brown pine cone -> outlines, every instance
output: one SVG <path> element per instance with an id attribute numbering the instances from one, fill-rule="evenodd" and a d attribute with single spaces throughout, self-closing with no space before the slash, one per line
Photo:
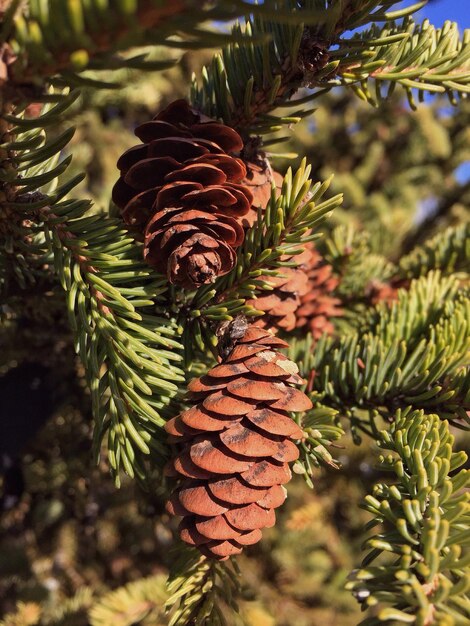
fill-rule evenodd
<path id="1" fill-rule="evenodd" d="M 170 282 L 189 288 L 195 288 L 229 272 L 236 263 L 236 249 L 245 238 L 241 220 L 250 210 L 254 195 L 242 182 L 248 173 L 243 161 L 233 155 L 243 149 L 243 143 L 237 132 L 228 126 L 213 121 L 193 110 L 184 99 L 172 103 L 152 120 L 138 127 L 134 132 L 143 143 L 125 152 L 117 162 L 121 175 L 113 190 L 113 200 L 119 208 L 125 223 L 142 231 L 144 235 L 144 257 L 148 263 L 167 275 Z"/>
<path id="2" fill-rule="evenodd" d="M 291 474 L 288 463 L 298 458 L 298 449 L 291 439 L 301 439 L 302 431 L 289 415 L 288 411 L 304 411 L 312 408 L 312 403 L 304 393 L 292 386 L 303 382 L 294 363 L 278 352 L 276 348 L 287 347 L 286 343 L 265 330 L 251 326 L 224 360 L 201 378 L 192 380 L 189 387 L 195 405 L 167 423 L 166 429 L 178 453 L 168 466 L 168 474 L 180 480 L 167 506 L 169 513 L 184 516 L 180 526 L 180 536 L 186 543 L 197 546 L 202 553 L 210 557 L 222 560 L 241 552 L 244 546 L 259 542 L 262 528 L 274 526 L 275 521 L 274 509 L 282 504 L 286 497 L 283 485 L 290 480 Z"/>
<path id="3" fill-rule="evenodd" d="M 299 265 L 295 267 L 285 267 L 279 268 L 279 276 L 261 276 L 261 280 L 268 282 L 273 286 L 273 290 L 260 293 L 258 297 L 248 300 L 246 304 L 266 313 L 255 321 L 255 325 L 262 328 L 267 328 L 274 332 L 280 330 L 291 331 L 296 327 L 297 321 L 296 312 L 301 303 L 301 298 L 309 293 L 309 279 L 307 271 L 312 261 L 312 253 L 310 248 L 306 247 L 302 253 L 293 257 L 280 257 L 284 261 L 294 261 Z"/>
<path id="4" fill-rule="evenodd" d="M 298 329 L 306 326 L 316 340 L 324 333 L 330 334 L 334 333 L 334 326 L 329 319 L 340 316 L 344 313 L 340 307 L 341 301 L 331 295 L 338 285 L 339 281 L 333 274 L 332 267 L 324 261 L 316 249 L 311 245 L 311 256 L 309 265 L 306 270 L 308 278 L 308 291 L 300 297 L 301 303 L 296 312 L 297 324 Z"/>
<path id="5" fill-rule="evenodd" d="M 276 196 L 280 195 L 283 181 L 282 175 L 270 168 L 267 163 L 265 166 L 246 161 L 247 171 L 246 177 L 243 179 L 242 184 L 249 188 L 253 196 L 253 200 L 249 212 L 243 216 L 242 223 L 244 227 L 252 227 L 257 220 L 258 212 L 258 208 L 265 209 L 270 199 L 271 195 L 272 183 L 274 183 L 276 190 Z"/>

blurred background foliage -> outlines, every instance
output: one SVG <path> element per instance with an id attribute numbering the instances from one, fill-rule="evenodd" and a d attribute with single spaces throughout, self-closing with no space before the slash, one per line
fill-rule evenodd
<path id="1" fill-rule="evenodd" d="M 148 626 L 168 623 L 163 611 L 166 575 L 172 562 L 172 529 L 175 524 L 164 511 L 159 493 L 143 492 L 129 480 L 117 491 L 107 469 L 105 457 L 97 468 L 90 457 L 92 419 L 81 367 L 73 355 L 72 337 L 65 326 L 63 295 L 52 286 L 42 286 L 18 307 L 20 295 L 12 286 L 0 314 L 5 324 L 0 336 L 0 396 L 2 400 L 0 434 L 2 461 L 0 531 L 0 626 Z M 398 91 L 393 99 L 374 110 L 350 93 L 337 92 L 319 99 L 315 115 L 295 126 L 291 142 L 267 148 L 280 154 L 273 163 L 281 173 L 301 155 L 312 164 L 315 180 L 336 174 L 329 193 L 345 192 L 345 203 L 326 224 L 327 235 L 334 239 L 341 225 L 342 240 L 370 255 L 382 278 L 394 275 L 394 262 L 412 247 L 447 227 L 468 221 L 469 180 L 465 162 L 469 160 L 469 104 L 464 102 L 450 116 L 447 102 L 433 99 L 412 113 Z M 360 561 L 361 535 L 370 516 L 357 506 L 380 477 L 368 441 L 355 447 L 346 436 L 334 452 L 341 469 L 318 470 L 313 491 L 298 476 L 294 481 L 276 527 L 267 531 L 260 545 L 248 549 L 240 559 L 244 588 L 241 610 L 250 626 L 352 626 L 360 620 L 358 604 L 344 586 L 349 572 Z M 115 162 L 124 149 L 135 144 L 133 128 L 180 95 L 185 97 L 192 72 L 198 72 L 211 53 L 187 53 L 178 67 L 151 75 L 123 69 L 123 90 L 85 92 L 63 125 L 75 124 L 78 129 L 68 149 L 75 154 L 70 173 L 87 171 L 79 193 L 94 200 L 97 211 L 107 211 L 111 188 L 116 178 Z M 338 286 L 339 297 L 349 297 L 355 281 Z M 46 296 L 55 306 L 40 306 Z M 147 584 L 132 585 L 144 577 Z M 458 445 L 467 445 L 461 434 Z"/>

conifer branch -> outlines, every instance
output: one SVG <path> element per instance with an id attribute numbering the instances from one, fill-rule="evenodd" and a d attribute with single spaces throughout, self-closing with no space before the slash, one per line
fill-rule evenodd
<path id="1" fill-rule="evenodd" d="M 413 282 L 408 292 L 400 289 L 397 302 L 390 307 L 384 303 L 376 307 L 370 319 L 364 321 L 363 330 L 347 335 L 336 341 L 323 336 L 310 356 L 305 350 L 302 374 L 313 379 L 312 389 L 317 392 L 320 403 L 334 408 L 351 420 L 352 426 L 370 434 L 377 432 L 377 419 L 389 419 L 397 407 L 429 408 L 441 416 L 463 426 L 470 424 L 467 412 L 470 407 L 470 371 L 468 367 L 468 352 L 470 344 L 469 311 L 470 301 L 466 292 L 459 293 L 456 279 L 442 279 L 438 272 L 431 274 Z"/>
<path id="2" fill-rule="evenodd" d="M 339 296 L 341 300 L 351 306 L 359 303 L 370 304 L 370 297 L 375 285 L 388 283 L 395 275 L 397 270 L 395 266 L 383 256 L 372 252 L 370 234 L 366 231 L 357 232 L 350 226 L 337 226 L 330 235 L 321 239 L 317 247 L 324 258 L 332 266 L 334 271 L 340 278 L 339 284 L 334 294 Z"/>
<path id="3" fill-rule="evenodd" d="M 62 285 L 66 291 L 70 322 L 77 339 L 77 350 L 86 369 L 95 420 L 94 441 L 94 458 L 99 459 L 101 439 L 107 434 L 107 449 L 109 461 L 118 486 L 121 467 L 132 477 L 146 478 L 143 463 L 146 454 L 156 453 L 160 464 L 166 459 L 165 435 L 163 431 L 165 409 L 179 392 L 178 384 L 185 381 L 184 373 L 178 365 L 182 358 L 176 320 L 156 316 L 152 311 L 156 298 L 166 291 L 166 279 L 152 280 L 151 272 L 143 263 L 139 249 L 121 226 L 120 221 L 98 216 L 67 219 L 68 205 L 60 207 L 55 206 L 56 213 L 47 214 L 43 211 L 46 239 L 54 253 L 54 262 Z M 57 216 L 58 209 L 65 209 L 63 216 Z"/>
<path id="4" fill-rule="evenodd" d="M 33 602 L 18 602 L 15 612 L 8 613 L 0 622 L 0 626 L 37 626 L 39 620 L 41 616 L 41 607 L 37 604 Z"/>
<path id="5" fill-rule="evenodd" d="M 437 415 L 427 415 L 422 411 L 398 411 L 389 431 L 381 431 L 377 442 L 383 453 L 380 460 L 381 469 L 393 474 L 392 480 L 377 484 L 372 494 L 366 497 L 365 508 L 373 517 L 367 527 L 368 532 L 379 526 L 364 544 L 368 552 L 360 569 L 352 573 L 348 587 L 365 609 L 370 608 L 373 616 L 361 622 L 361 626 L 375 626 L 383 623 L 412 624 L 419 626 L 435 626 L 443 624 L 465 624 L 470 618 L 470 599 L 468 595 L 470 576 L 468 569 L 470 542 L 468 536 L 468 524 L 470 520 L 469 471 L 461 468 L 467 459 L 466 453 L 453 451 L 454 437 L 450 434 L 447 422 L 442 422 Z"/>
<path id="6" fill-rule="evenodd" d="M 346 86 L 352 85 L 357 95 L 375 105 L 392 91 L 394 83 L 398 83 L 405 87 L 410 103 L 414 106 L 412 89 L 434 93 L 447 93 L 452 102 L 456 103 L 456 96 L 468 93 L 470 89 L 470 31 L 465 31 L 461 40 L 457 24 L 448 22 L 440 29 L 433 27 L 427 20 L 421 25 L 415 25 L 411 19 L 406 19 L 403 24 L 388 23 L 381 29 L 374 25 L 368 30 L 355 36 L 349 40 L 340 42 L 339 49 L 332 56 L 341 60 L 338 70 L 340 82 Z M 388 92 L 383 93 L 382 85 L 390 83 Z M 368 85 L 368 81 L 372 82 L 373 92 Z"/>
<path id="7" fill-rule="evenodd" d="M 60 159 L 74 133 L 70 128 L 52 138 L 49 132 L 78 97 L 78 92 L 59 92 L 58 85 L 87 85 L 96 90 L 105 83 L 81 74 L 84 69 L 163 68 L 167 63 L 114 53 L 157 39 L 165 48 L 198 48 L 221 44 L 227 47 L 203 73 L 202 85 L 193 84 L 193 105 L 239 129 L 245 137 L 260 136 L 301 119 L 317 96 L 340 84 L 351 88 L 374 105 L 400 83 L 411 97 L 413 90 L 448 93 L 452 101 L 470 89 L 468 31 L 461 40 L 454 24 L 437 30 L 425 23 L 417 27 L 406 17 L 426 3 L 388 13 L 395 0 L 268 0 L 261 5 L 243 0 L 222 0 L 201 6 L 195 0 L 75 1 L 48 0 L 32 3 L 28 15 L 13 0 L 3 22 L 0 170 L 0 233 L 7 246 L 0 259 L 0 287 L 10 289 L 15 274 L 23 289 L 53 268 L 66 293 L 69 317 L 90 390 L 95 421 L 94 452 L 98 459 L 103 438 L 117 485 L 121 470 L 144 481 L 151 461 L 162 466 L 170 447 L 162 426 L 184 406 L 181 387 L 186 381 L 185 369 L 205 370 L 218 341 L 213 327 L 242 313 L 250 317 L 262 313 L 246 302 L 274 289 L 268 278 L 282 276 L 283 269 L 293 267 L 305 243 L 316 239 L 322 219 L 341 203 L 341 195 L 323 200 L 329 181 L 312 185 L 305 159 L 295 176 L 289 170 L 278 198 L 274 189 L 266 210 L 260 209 L 257 224 L 246 232 L 234 270 L 210 284 L 186 293 L 155 272 L 143 261 L 142 246 L 122 227 L 122 220 L 90 211 L 90 202 L 68 197 L 82 178 L 64 179 L 71 158 Z M 311 486 L 314 469 L 323 464 L 337 467 L 331 448 L 344 432 L 339 419 L 348 418 L 355 439 L 363 432 L 375 438 L 384 452 L 381 468 L 395 471 L 394 483 L 379 483 L 365 505 L 384 532 L 368 539 L 369 554 L 349 585 L 359 600 L 377 611 L 363 626 L 393 621 L 426 626 L 467 622 L 470 616 L 468 561 L 468 497 L 460 491 L 468 485 L 468 472 L 458 471 L 466 456 L 452 451 L 453 442 L 446 419 L 458 426 L 470 425 L 470 296 L 456 276 L 441 276 L 464 268 L 469 256 L 467 227 L 446 231 L 401 261 L 398 269 L 372 250 L 368 237 L 338 228 L 323 246 L 328 260 L 343 278 L 339 291 L 349 305 L 362 304 L 372 280 L 415 279 L 392 306 L 385 303 L 368 310 L 338 339 L 323 337 L 316 345 L 310 336 L 293 340 L 290 351 L 307 380 L 305 388 L 315 406 L 297 419 L 304 432 L 295 469 Z M 167 595 L 158 576 L 123 587 L 101 598 L 89 614 L 92 626 L 112 624 L 117 613 L 125 620 L 160 619 L 164 602 L 171 626 L 221 626 L 237 619 L 239 581 L 231 565 L 208 560 L 194 550 L 183 550 L 176 560 Z M 226 20 L 249 13 L 245 28 L 235 25 L 232 35 L 210 33 L 201 23 L 207 19 Z M 227 391 L 231 409 L 251 402 L 252 388 L 262 388 L 256 372 L 243 385 L 246 401 Z M 40 605 L 19 606 L 18 619 L 39 620 Z M 384 20 L 385 28 L 372 27 L 351 39 L 342 38 L 345 31 Z M 45 102 L 41 115 L 30 118 L 22 111 L 27 102 Z M 294 101 L 293 97 L 303 86 L 314 90 Z M 293 107 L 294 114 L 275 114 L 277 107 Z M 205 405 L 200 413 L 214 421 Z M 182 438 L 194 429 L 184 424 Z M 92 600 L 89 591 L 80 610 Z M 389 91 L 383 95 L 381 85 L 389 83 Z M 224 511 L 237 509 L 236 499 Z M 267 431 L 267 442 L 278 436 Z"/>
<path id="8" fill-rule="evenodd" d="M 470 265 L 470 224 L 463 224 L 456 227 L 450 227 L 435 236 L 400 259 L 399 266 L 399 274 L 405 278 L 416 278 L 434 269 L 438 269 L 444 274 L 450 274 L 456 272 L 463 274 L 468 274 Z"/>
<path id="9" fill-rule="evenodd" d="M 40 83 L 60 73 L 67 83 L 82 82 L 78 73 L 86 69 L 112 69 L 126 67 L 153 70 L 165 68 L 174 63 L 172 59 L 160 61 L 147 60 L 146 55 L 138 54 L 131 57 L 115 56 L 119 52 L 136 46 L 155 45 L 156 40 L 162 46 L 182 48 L 188 47 L 197 48 L 216 46 L 227 43 L 231 38 L 205 28 L 202 23 L 212 20 L 231 20 L 246 14 L 252 5 L 243 1 L 237 3 L 221 2 L 216 7 L 193 0 L 179 0 L 169 3 L 164 0 L 137 0 L 133 2 L 119 2 L 115 0 L 105 0 L 99 3 L 82 0 L 73 3 L 60 0 L 47 0 L 41 3 L 31 3 L 27 11 L 23 3 L 14 0 L 4 16 L 4 42 L 8 35 L 8 55 L 5 59 L 9 77 L 4 87 L 10 90 L 23 87 L 40 96 Z"/>
<path id="10" fill-rule="evenodd" d="M 247 20 L 244 29 L 238 23 L 232 31 L 238 38 L 244 34 L 265 40 L 244 45 L 230 44 L 203 71 L 201 84 L 194 79 L 191 98 L 198 108 L 234 127 L 245 137 L 270 133 L 297 122 L 315 110 L 307 107 L 320 95 L 337 85 L 351 86 L 359 96 L 373 104 L 391 94 L 394 83 L 400 83 L 406 89 L 410 102 L 414 107 L 412 89 L 437 93 L 446 92 L 455 104 L 455 94 L 466 94 L 469 88 L 470 76 L 468 71 L 470 39 L 467 32 L 460 40 L 457 24 L 448 22 L 442 29 L 436 29 L 426 22 L 419 28 L 408 16 L 426 3 L 419 3 L 402 11 L 387 13 L 385 9 L 396 3 L 354 0 L 343 3 L 338 0 L 319 9 L 315 0 L 287 0 L 291 10 L 291 21 L 284 23 L 279 8 L 268 19 L 256 12 Z M 344 32 L 369 23 L 388 20 L 382 29 L 375 23 L 367 30 L 350 38 L 341 38 Z M 315 90 L 297 99 L 293 96 L 304 86 Z M 386 96 L 382 94 L 380 85 L 388 81 L 393 85 Z M 368 90 L 367 83 L 369 78 L 378 84 L 374 95 Z M 275 113 L 279 107 L 295 107 L 294 112 Z M 389 21 L 404 17 L 399 23 Z"/>
<path id="11" fill-rule="evenodd" d="M 89 201 L 64 199 L 82 177 L 57 185 L 57 180 L 65 171 L 71 159 L 59 160 L 60 152 L 74 133 L 67 131 L 57 139 L 49 141 L 43 128 L 57 121 L 78 96 L 73 92 L 51 107 L 47 105 L 43 114 L 36 118 L 26 119 L 21 115 L 6 118 L 12 126 L 12 139 L 7 145 L 13 166 L 6 180 L 10 193 L 2 208 L 17 216 L 19 226 L 27 219 L 29 232 L 37 239 L 37 251 L 50 256 L 62 286 L 66 292 L 70 323 L 76 337 L 76 348 L 86 369 L 95 420 L 94 441 L 94 458 L 99 459 L 101 439 L 107 434 L 109 461 L 117 483 L 122 466 L 129 475 L 144 478 L 143 459 L 152 452 L 161 464 L 166 455 L 163 430 L 165 411 L 186 378 L 178 363 L 183 359 L 176 319 L 154 315 L 155 302 L 167 291 L 166 279 L 152 275 L 150 268 L 143 261 L 140 248 L 124 229 L 120 220 L 103 215 L 88 215 Z M 10 229 L 15 227 L 15 222 L 4 220 Z"/>
<path id="12" fill-rule="evenodd" d="M 468 181 L 462 185 L 457 185 L 448 192 L 443 195 L 434 211 L 416 228 L 405 238 L 402 247 L 403 253 L 411 253 L 415 247 L 423 243 L 434 227 L 439 224 L 439 221 L 446 217 L 457 203 L 467 204 L 470 198 L 470 182 Z"/>
<path id="13" fill-rule="evenodd" d="M 166 577 L 160 574 L 129 583 L 104 595 L 94 602 L 89 610 L 90 626 L 108 626 L 123 623 L 141 624 L 143 620 L 153 620 L 153 623 L 163 623 L 164 615 L 163 607 L 168 596 L 165 588 Z"/>
<path id="14" fill-rule="evenodd" d="M 345 432 L 339 422 L 339 411 L 330 407 L 324 406 L 320 403 L 315 404 L 316 394 L 310 394 L 315 407 L 306 413 L 301 422 L 301 426 L 304 432 L 304 437 L 299 444 L 299 458 L 294 465 L 293 472 L 302 475 L 309 487 L 314 488 L 314 482 L 318 468 L 328 466 L 338 470 L 340 466 L 334 455 L 333 447 L 341 439 Z"/>
<path id="15" fill-rule="evenodd" d="M 181 547 L 169 578 L 168 589 L 170 596 L 166 602 L 165 606 L 170 615 L 169 626 L 186 626 L 190 624 L 205 626 L 227 626 L 235 621 L 239 622 L 236 599 L 239 594 L 239 585 L 238 570 L 234 562 L 219 562 L 208 559 L 195 550 Z"/>

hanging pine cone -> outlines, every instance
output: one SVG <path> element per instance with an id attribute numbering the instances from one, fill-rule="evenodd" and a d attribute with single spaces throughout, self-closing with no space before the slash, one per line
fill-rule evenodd
<path id="1" fill-rule="evenodd" d="M 170 282 L 189 288 L 197 287 L 229 272 L 236 263 L 236 249 L 245 238 L 241 220 L 250 210 L 254 195 L 242 182 L 248 173 L 243 161 L 235 156 L 244 146 L 237 132 L 228 126 L 213 121 L 192 109 L 184 99 L 172 103 L 152 120 L 138 127 L 134 132 L 143 143 L 125 152 L 117 162 L 121 175 L 113 190 L 113 200 L 119 208 L 126 224 L 142 232 L 144 237 L 144 257 L 149 264 L 168 276 Z"/>
<path id="2" fill-rule="evenodd" d="M 298 329 L 306 326 L 316 340 L 324 333 L 330 334 L 334 333 L 334 327 L 330 320 L 334 317 L 342 316 L 341 301 L 332 295 L 340 281 L 334 276 L 331 265 L 327 264 L 315 248 L 311 246 L 311 255 L 310 262 L 306 270 L 308 278 L 308 291 L 300 297 L 301 303 L 296 312 L 297 324 Z"/>
<path id="3" fill-rule="evenodd" d="M 186 543 L 197 546 L 203 554 L 220 560 L 241 552 L 244 546 L 256 543 L 261 537 L 261 528 L 274 526 L 275 520 L 274 509 L 281 505 L 285 498 L 284 484 L 290 480 L 291 474 L 288 463 L 298 458 L 298 450 L 292 439 L 302 438 L 302 431 L 289 415 L 288 411 L 304 411 L 312 408 L 312 403 L 304 393 L 292 386 L 303 382 L 294 363 L 276 350 L 288 344 L 267 331 L 251 326 L 226 358 L 204 376 L 191 382 L 188 388 L 195 405 L 168 422 L 165 428 L 176 445 L 177 454 L 168 467 L 168 474 L 180 480 L 168 504 L 169 513 L 184 516 L 180 526 L 180 536 Z"/>
<path id="4" fill-rule="evenodd" d="M 301 303 L 301 298 L 307 295 L 309 290 L 309 278 L 307 272 L 313 257 L 311 248 L 306 247 L 302 253 L 293 257 L 280 257 L 284 261 L 296 261 L 298 267 L 283 267 L 279 269 L 279 276 L 261 276 L 260 278 L 272 285 L 273 290 L 263 292 L 256 298 L 248 300 L 246 304 L 266 313 L 255 322 L 256 326 L 269 329 L 276 333 L 279 329 L 290 331 L 296 327 L 297 321 L 296 312 Z"/>

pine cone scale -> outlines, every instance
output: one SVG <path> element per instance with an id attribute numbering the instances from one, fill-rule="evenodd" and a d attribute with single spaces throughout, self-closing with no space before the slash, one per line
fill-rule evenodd
<path id="1" fill-rule="evenodd" d="M 185 477 L 196 479 L 207 479 L 212 478 L 213 474 L 204 470 L 196 465 L 192 460 L 188 452 L 187 454 L 182 454 L 174 459 L 172 466 L 177 475 L 180 474 Z"/>
<path id="2" fill-rule="evenodd" d="M 212 518 L 195 518 L 194 522 L 194 526 L 202 538 L 204 544 L 211 540 L 229 540 L 233 539 L 240 540 L 242 533 L 229 524 L 224 515 L 220 515 Z M 183 521 L 180 527 L 187 527 L 191 528 L 192 524 L 187 521 Z"/>
<path id="3" fill-rule="evenodd" d="M 237 543 L 242 546 L 248 545 L 252 545 L 256 543 L 261 539 L 262 535 L 261 530 L 257 529 L 252 530 L 254 531 L 249 531 L 241 534 L 237 539 Z"/>
<path id="4" fill-rule="evenodd" d="M 203 407 L 214 412 L 229 416 L 240 416 L 245 415 L 253 409 L 254 409 L 256 405 L 239 399 L 230 394 L 225 389 L 208 396 L 203 400 Z"/>
<path id="5" fill-rule="evenodd" d="M 189 130 L 196 135 L 215 144 L 227 153 L 240 151 L 243 147 L 243 143 L 238 133 L 228 126 L 214 122 L 210 122 L 201 126 L 199 124 L 190 126 Z"/>
<path id="6" fill-rule="evenodd" d="M 211 471 L 217 474 L 229 474 L 233 472 L 243 472 L 249 469 L 253 464 L 256 459 L 248 459 L 238 455 L 219 442 L 208 439 L 204 439 L 190 446 L 190 456 L 192 461 L 199 467 L 207 471 Z"/>
<path id="7" fill-rule="evenodd" d="M 245 428 L 241 423 L 225 431 L 220 434 L 220 439 L 229 450 L 243 456 L 252 457 L 259 457 L 272 456 L 278 453 L 278 442 L 272 440 L 264 434 L 257 433 L 252 427 Z"/>
<path id="8" fill-rule="evenodd" d="M 287 464 L 288 463 L 277 463 L 274 459 L 266 460 L 266 459 L 257 463 L 248 470 L 240 475 L 242 479 L 252 486 L 269 487 L 273 484 L 285 484 L 291 480 L 291 472 Z"/>
<path id="9" fill-rule="evenodd" d="M 117 166 L 119 170 L 129 170 L 133 166 L 138 163 L 143 159 L 147 158 L 147 151 L 146 146 L 134 146 L 123 153 L 120 157 L 117 162 Z"/>
<path id="10" fill-rule="evenodd" d="M 271 410 L 270 408 L 263 408 L 263 409 L 256 411 L 247 414 L 246 418 L 259 428 L 271 434 L 298 439 L 302 439 L 302 431 L 298 425 L 286 414 Z"/>
<path id="11" fill-rule="evenodd" d="M 180 535 L 183 541 L 184 541 L 190 545 L 196 546 L 198 547 L 211 541 L 208 537 L 201 534 L 193 525 L 189 524 L 184 524 L 184 521 L 180 526 Z M 235 533 L 233 539 L 237 536 Z M 229 539 L 233 537 L 227 537 Z"/>
<path id="12" fill-rule="evenodd" d="M 225 541 L 221 542 L 211 542 L 202 546 L 201 547 L 201 551 L 209 556 L 218 556 L 224 558 L 238 554 L 242 553 L 243 546 L 236 541 Z"/>
<path id="13" fill-rule="evenodd" d="M 217 500 L 205 485 L 200 485 L 202 486 L 184 488 L 180 489 L 178 496 L 181 503 L 186 510 L 199 515 L 208 516 L 217 516 L 228 511 L 229 507 L 217 502 Z"/>
<path id="14" fill-rule="evenodd" d="M 220 500 L 228 502 L 232 504 L 247 504 L 258 501 L 267 494 L 268 488 L 254 487 L 249 485 L 238 476 L 233 476 L 230 478 L 226 478 L 218 480 L 209 481 L 208 486 L 212 494 Z"/>
<path id="15" fill-rule="evenodd" d="M 245 399 L 262 400 L 268 401 L 281 399 L 283 395 L 283 386 L 276 383 L 263 381 L 258 377 L 254 379 L 252 378 L 242 377 L 228 383 L 226 388 L 229 393 L 239 398 Z"/>
<path id="16" fill-rule="evenodd" d="M 211 414 L 207 411 L 197 407 L 193 407 L 181 415 L 181 419 L 185 424 L 193 428 L 198 428 L 205 431 L 221 431 L 235 424 L 240 420 L 228 418 L 224 416 L 219 416 L 215 414 Z"/>
<path id="17" fill-rule="evenodd" d="M 248 368 L 245 363 L 229 363 L 216 366 L 211 370 L 211 378 L 223 378 L 234 377 L 240 374 L 244 374 L 248 372 Z"/>
<path id="18" fill-rule="evenodd" d="M 227 364 L 244 360 L 246 357 L 254 355 L 265 350 L 264 346 L 258 345 L 237 345 L 227 359 Z"/>
<path id="19" fill-rule="evenodd" d="M 173 158 L 179 164 L 185 161 L 195 159 L 204 155 L 208 154 L 209 150 L 207 148 L 196 143 L 190 139 L 174 137 L 169 137 L 153 140 L 147 144 L 147 153 L 148 157 L 156 157 L 168 159 Z"/>
<path id="20" fill-rule="evenodd" d="M 227 511 L 225 515 L 228 522 L 236 528 L 242 531 L 249 531 L 274 526 L 275 522 L 275 514 L 273 509 L 266 509 L 260 506 L 256 503 L 252 503 L 229 511 Z"/>
<path id="21" fill-rule="evenodd" d="M 143 159 L 131 166 L 124 177 L 124 182 L 137 191 L 143 191 L 164 185 L 167 176 L 170 175 L 179 164 L 175 159 L 162 157 L 152 157 Z"/>
<path id="22" fill-rule="evenodd" d="M 287 492 L 281 485 L 275 485 L 269 489 L 267 494 L 260 499 L 257 503 L 264 508 L 268 509 L 272 509 L 280 507 L 284 503 L 287 496 Z"/>
<path id="23" fill-rule="evenodd" d="M 191 132 L 178 128 L 172 124 L 160 120 L 160 121 L 152 120 L 139 125 L 134 131 L 134 133 L 143 143 L 148 144 L 154 140 L 159 139 L 172 137 L 179 138 L 181 137 L 186 138 L 191 138 L 192 136 Z"/>

